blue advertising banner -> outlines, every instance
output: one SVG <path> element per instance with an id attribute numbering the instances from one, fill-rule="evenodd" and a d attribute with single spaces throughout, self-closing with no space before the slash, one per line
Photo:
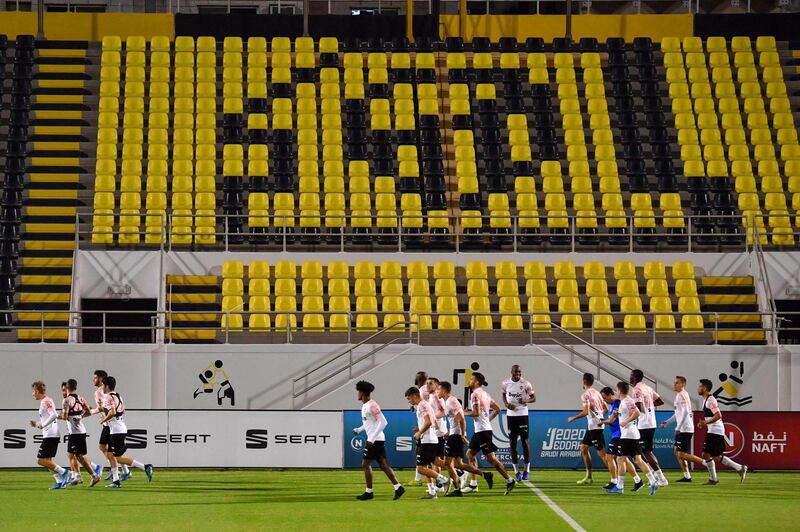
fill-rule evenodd
<path id="1" fill-rule="evenodd" d="M 566 420 L 575 411 L 534 411 L 529 414 L 531 457 L 531 468 L 583 468 L 579 445 L 586 431 L 586 421 L 582 419 L 570 424 Z M 412 411 L 383 411 L 389 424 L 385 430 L 387 458 L 392 467 L 410 468 L 415 466 L 415 446 L 412 436 L 416 420 Z M 366 435 L 353 435 L 353 429 L 362 425 L 360 411 L 344 411 L 344 464 L 345 468 L 360 467 Z M 657 429 L 654 441 L 655 454 L 663 468 L 678 468 L 677 462 L 673 454 L 674 424 L 668 428 Z M 510 467 L 511 459 L 507 427 L 504 411 L 493 422 L 494 443 L 498 448 L 496 455 L 504 464 Z M 658 423 L 671 417 L 671 412 L 657 412 Z M 592 451 L 596 468 L 603 469 L 596 452 Z M 472 433 L 472 419 L 467 419 L 468 438 Z M 488 465 L 480 455 L 479 462 L 482 468 Z M 606 428 L 606 442 L 610 439 L 610 429 Z M 521 462 L 522 458 L 521 444 L 517 445 Z"/>

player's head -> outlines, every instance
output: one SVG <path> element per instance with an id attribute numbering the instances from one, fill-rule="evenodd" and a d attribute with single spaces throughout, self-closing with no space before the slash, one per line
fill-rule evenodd
<path id="1" fill-rule="evenodd" d="M 450 395 L 452 387 L 451 383 L 447 381 L 441 381 L 438 386 L 437 393 L 440 398 L 446 398 Z"/>
<path id="2" fill-rule="evenodd" d="M 356 383 L 356 388 L 358 395 L 358 399 L 363 401 L 367 401 L 370 397 L 375 388 L 373 384 L 367 381 L 362 380 Z"/>
<path id="3" fill-rule="evenodd" d="M 102 381 L 103 386 L 106 393 L 114 391 L 116 386 L 116 379 L 112 376 L 105 376 Z"/>
<path id="4" fill-rule="evenodd" d="M 678 392 L 682 391 L 685 387 L 686 383 L 686 378 L 683 376 L 677 375 L 675 379 L 673 386 L 674 391 Z"/>
<path id="5" fill-rule="evenodd" d="M 643 380 L 644 376 L 642 370 L 638 369 L 635 369 L 631 371 L 630 378 L 630 384 L 635 386 L 637 384 Z"/>
<path id="6" fill-rule="evenodd" d="M 32 394 L 37 400 L 41 400 L 46 394 L 46 384 L 42 381 L 34 381 L 31 386 L 32 390 Z"/>
<path id="7" fill-rule="evenodd" d="M 77 383 L 76 379 L 72 378 L 66 381 L 66 386 L 67 390 L 71 393 L 76 391 L 77 389 Z"/>
<path id="8" fill-rule="evenodd" d="M 700 379 L 697 390 L 699 395 L 706 396 L 710 394 L 713 386 L 712 382 L 708 379 Z"/>
<path id="9" fill-rule="evenodd" d="M 582 378 L 583 386 L 587 388 L 592 386 L 594 382 L 594 375 L 591 373 L 584 373 Z"/>
<path id="10" fill-rule="evenodd" d="M 479 372 L 473 372 L 469 382 L 469 386 L 472 390 L 488 385 L 483 374 Z"/>
<path id="11" fill-rule="evenodd" d="M 630 384 L 626 382 L 620 380 L 617 384 L 617 388 L 618 392 L 620 395 L 620 397 L 625 397 L 628 395 L 630 388 Z"/>
<path id="12" fill-rule="evenodd" d="M 94 371 L 93 378 L 93 383 L 95 387 L 97 387 L 102 386 L 102 382 L 104 377 L 108 376 L 107 371 L 100 369 Z"/>
<path id="13" fill-rule="evenodd" d="M 439 382 L 438 378 L 433 377 L 429 377 L 426 381 L 426 387 L 428 392 L 431 393 L 435 393 L 438 387 L 439 383 Z"/>
<path id="14" fill-rule="evenodd" d="M 512 365 L 511 370 L 511 374 L 512 380 L 516 382 L 520 380 L 522 376 L 522 370 L 520 366 L 515 364 L 516 365 Z"/>
<path id="15" fill-rule="evenodd" d="M 414 381 L 416 386 L 420 388 L 425 384 L 428 378 L 427 373 L 423 371 L 420 371 L 416 373 Z"/>
<path id="16" fill-rule="evenodd" d="M 615 399 L 615 394 L 614 390 L 610 387 L 606 386 L 600 392 L 603 398 L 607 404 L 612 404 Z"/>
<path id="17" fill-rule="evenodd" d="M 419 389 L 416 387 L 409 387 L 405 393 L 405 397 L 409 404 L 416 405 L 420 403 L 421 399 Z"/>
<path id="18" fill-rule="evenodd" d="M 62 397 L 65 398 L 69 395 L 68 385 L 67 381 L 63 381 L 61 384 Z"/>

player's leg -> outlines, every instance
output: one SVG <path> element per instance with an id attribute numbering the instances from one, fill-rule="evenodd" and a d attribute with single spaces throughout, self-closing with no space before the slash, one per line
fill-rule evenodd
<path id="1" fill-rule="evenodd" d="M 506 490 L 505 494 L 508 494 L 513 489 L 515 484 L 515 480 L 509 475 L 507 471 L 503 465 L 497 458 L 494 452 L 493 448 L 489 451 L 485 450 L 483 451 L 485 459 L 495 468 L 506 481 Z"/>
<path id="2" fill-rule="evenodd" d="M 126 433 L 122 433 L 118 434 L 112 434 L 113 448 L 113 453 L 116 463 L 126 466 L 131 466 L 137 469 L 144 471 L 150 481 L 152 480 L 153 468 L 151 464 L 144 464 L 126 455 L 127 448 L 126 441 Z"/>
<path id="3" fill-rule="evenodd" d="M 611 476 L 611 480 L 603 489 L 609 489 L 615 486 L 617 482 L 617 477 L 620 476 L 624 476 L 624 470 L 622 475 L 618 474 L 618 468 L 616 464 L 616 456 L 612 455 L 614 454 L 610 452 L 605 454 L 604 458 L 610 474 Z"/>
<path id="4" fill-rule="evenodd" d="M 530 473 L 530 447 L 528 429 L 527 423 L 528 419 L 525 419 L 525 427 L 520 427 L 520 431 L 519 433 L 523 452 L 524 468 L 522 479 L 524 481 L 528 480 Z"/>
<path id="5" fill-rule="evenodd" d="M 745 480 L 748 470 L 747 466 L 736 462 L 724 455 L 721 455 L 720 460 L 721 464 L 733 469 L 738 473 L 740 478 L 740 482 L 743 482 Z"/>
<path id="6" fill-rule="evenodd" d="M 590 452 L 590 447 L 586 440 L 586 436 L 585 436 L 580 448 L 582 458 L 584 463 L 585 469 L 585 476 L 581 480 L 577 481 L 577 484 L 592 484 L 592 460 Z M 587 431 L 588 436 L 589 431 Z"/>
<path id="7" fill-rule="evenodd" d="M 518 429 L 518 424 L 516 416 L 508 416 L 506 417 L 508 432 L 509 430 L 509 444 L 513 471 L 517 481 L 521 481 L 521 474 L 518 470 L 518 459 L 519 461 L 517 446 L 519 436 Z"/>
<path id="8" fill-rule="evenodd" d="M 395 491 L 394 500 L 399 499 L 405 492 L 405 490 L 397 478 L 396 475 L 391 467 L 388 462 L 385 455 L 378 458 L 378 463 L 381 469 L 390 481 L 392 484 Z"/>

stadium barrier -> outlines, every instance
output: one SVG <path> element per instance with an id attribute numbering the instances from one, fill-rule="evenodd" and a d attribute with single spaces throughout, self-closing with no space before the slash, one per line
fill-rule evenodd
<path id="1" fill-rule="evenodd" d="M 360 468 L 365 435 L 354 435 L 352 429 L 361 425 L 360 411 L 231 411 L 140 410 L 127 412 L 129 454 L 139 460 L 159 467 Z M 727 412 L 725 416 L 726 455 L 754 469 L 800 469 L 800 412 Z M 575 411 L 533 411 L 529 415 L 532 467 L 536 469 L 553 468 L 582 469 L 580 444 L 586 429 L 585 420 L 567 424 L 567 417 Z M 0 414 L 0 426 L 3 432 L 3 451 L 0 455 L 0 468 L 33 466 L 41 432 L 30 427 L 27 421 L 35 415 L 31 410 L 2 410 Z M 388 460 L 393 467 L 414 468 L 415 456 L 412 435 L 415 417 L 411 411 L 384 411 L 389 423 L 385 431 Z M 663 468 L 672 469 L 678 466 L 672 451 L 674 440 L 674 425 L 655 431 L 655 453 Z M 494 439 L 499 459 L 507 465 L 511 462 L 504 413 L 493 421 Z M 89 456 L 100 464 L 95 444 L 99 433 L 97 418 L 86 420 L 88 433 Z M 705 431 L 696 432 L 694 440 L 695 454 L 700 454 Z M 66 445 L 60 445 L 56 461 L 66 464 Z M 656 415 L 659 423 L 669 418 L 672 412 L 660 411 Z M 467 422 L 468 437 L 472 432 L 472 422 Z M 482 468 L 489 465 L 481 459 Z"/>

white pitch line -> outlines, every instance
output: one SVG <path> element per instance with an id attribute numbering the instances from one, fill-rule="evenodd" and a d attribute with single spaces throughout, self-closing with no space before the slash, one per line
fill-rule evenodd
<path id="1" fill-rule="evenodd" d="M 584 528 L 580 525 L 560 507 L 547 496 L 544 492 L 529 481 L 525 481 L 524 484 L 530 489 L 552 510 L 568 524 L 575 532 L 586 532 Z"/>

